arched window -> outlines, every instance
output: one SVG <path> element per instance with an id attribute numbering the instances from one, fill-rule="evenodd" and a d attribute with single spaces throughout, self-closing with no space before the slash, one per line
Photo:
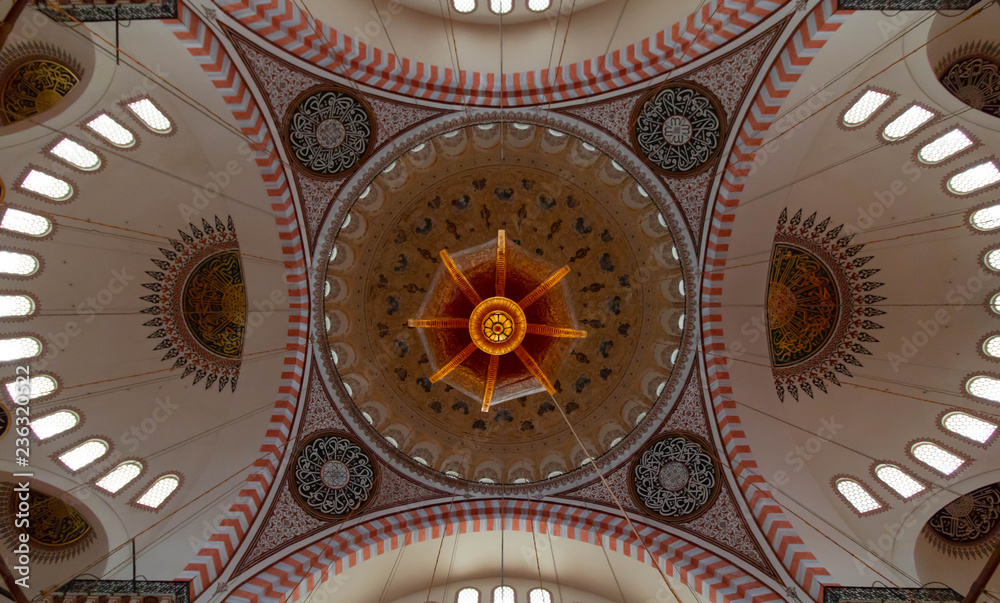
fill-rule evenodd
<path id="1" fill-rule="evenodd" d="M 139 505 L 153 509 L 159 508 L 172 493 L 176 490 L 180 483 L 179 478 L 175 475 L 165 475 L 156 479 L 139 497 L 135 502 Z"/>
<path id="2" fill-rule="evenodd" d="M 678 320 L 678 327 L 680 331 L 684 330 L 685 319 L 685 315 L 681 314 Z"/>
<path id="3" fill-rule="evenodd" d="M 913 446 L 911 452 L 916 459 L 945 475 L 950 475 L 965 463 L 965 460 L 933 443 L 925 442 L 920 442 Z"/>
<path id="4" fill-rule="evenodd" d="M 985 231 L 993 230 L 1000 227 L 1000 205 L 994 205 L 976 211 L 971 215 L 970 220 L 972 226 L 978 230 Z"/>
<path id="5" fill-rule="evenodd" d="M 1000 249 L 995 249 L 987 252 L 984 258 L 984 263 L 991 269 L 996 271 L 1000 271 Z"/>
<path id="6" fill-rule="evenodd" d="M 529 592 L 529 603 L 552 603 L 551 593 L 543 588 L 535 588 Z"/>
<path id="7" fill-rule="evenodd" d="M 513 588 L 509 586 L 498 586 L 493 590 L 492 603 L 515 603 L 515 592 Z"/>
<path id="8" fill-rule="evenodd" d="M 1000 403 L 1000 380 L 992 377 L 982 376 L 976 376 L 969 379 L 966 385 L 967 390 L 971 395 L 991 401 Z"/>
<path id="9" fill-rule="evenodd" d="M 890 100 L 891 96 L 887 94 L 873 90 L 867 90 L 845 113 L 843 117 L 843 124 L 849 127 L 856 127 L 866 122 L 881 108 Z"/>
<path id="10" fill-rule="evenodd" d="M 5 251 L 0 251 L 0 273 L 22 276 L 29 276 L 33 274 L 37 271 L 39 264 L 37 259 L 31 255 L 17 252 Z"/>
<path id="11" fill-rule="evenodd" d="M 983 352 L 992 357 L 1000 358 L 1000 336 L 991 336 L 983 344 Z"/>
<path id="12" fill-rule="evenodd" d="M 386 441 L 391 445 L 396 448 L 400 448 L 398 443 L 393 437 L 389 436 L 385 436 Z"/>
<path id="13" fill-rule="evenodd" d="M 923 491 L 925 488 L 922 484 L 900 469 L 892 465 L 880 465 L 876 470 L 877 477 L 884 483 L 895 491 L 904 498 L 909 498 Z"/>
<path id="14" fill-rule="evenodd" d="M 113 145 L 122 148 L 132 147 L 135 143 L 135 138 L 131 131 L 105 113 L 101 114 L 87 122 L 86 126 L 98 135 Z"/>
<path id="15" fill-rule="evenodd" d="M 63 138 L 60 142 L 50 149 L 49 153 L 71 165 L 79 169 L 87 171 L 95 170 L 101 166 L 101 159 L 97 154 L 78 143 L 68 138 Z"/>
<path id="16" fill-rule="evenodd" d="M 465 14 L 473 12 L 476 8 L 476 0 L 452 0 L 452 6 L 457 12 Z M 478 601 L 477 597 L 476 601 Z"/>
<path id="17" fill-rule="evenodd" d="M 609 449 L 612 448 L 622 441 L 623 437 L 622 436 L 618 436 L 611 441 L 609 445 Z"/>
<path id="18" fill-rule="evenodd" d="M 491 478 L 487 477 L 483 477 L 478 480 L 481 483 L 490 484 L 494 484 L 495 482 L 496 481 Z"/>
<path id="19" fill-rule="evenodd" d="M 547 476 L 547 478 L 553 478 L 558 476 L 563 475 L 563 472 L 559 470 L 557 470 L 550 472 Z"/>
<path id="20" fill-rule="evenodd" d="M 52 222 L 48 219 L 41 216 L 13 208 L 8 207 L 5 211 L 0 226 L 2 229 L 27 235 L 37 237 L 46 236 L 52 229 Z"/>
<path id="21" fill-rule="evenodd" d="M 513 7 L 513 0 L 489 0 L 489 4 L 491 12 L 501 15 L 510 13 Z"/>
<path id="22" fill-rule="evenodd" d="M 364 418 L 370 425 L 374 425 L 373 419 L 370 414 L 362 410 L 362 414 Z"/>
<path id="23" fill-rule="evenodd" d="M 128 109 L 138 118 L 141 123 L 154 133 L 161 134 L 168 134 L 172 129 L 172 125 L 170 121 L 149 98 L 143 98 L 127 104 Z"/>
<path id="24" fill-rule="evenodd" d="M 64 453 L 58 457 L 61 462 L 72 471 L 76 471 L 90 464 L 105 455 L 109 449 L 109 445 L 103 440 L 97 439 L 93 439 L 80 444 Z"/>
<path id="25" fill-rule="evenodd" d="M 990 306 L 993 312 L 1000 314 L 1000 293 L 993 296 L 990 300 Z"/>
<path id="26" fill-rule="evenodd" d="M 6 383 L 6 387 L 12 401 L 16 401 L 19 395 L 26 395 L 30 401 L 49 395 L 55 391 L 57 387 L 57 383 L 55 379 L 48 375 L 38 375 L 30 378 L 28 382 L 28 392 L 18 392 L 18 384 L 17 380 Z"/>
<path id="27" fill-rule="evenodd" d="M 35 169 L 31 169 L 20 184 L 20 188 L 42 196 L 53 201 L 66 201 L 73 195 L 73 187 L 67 182 L 39 170 Z"/>
<path id="28" fill-rule="evenodd" d="M 945 415 L 942 419 L 942 425 L 949 431 L 980 443 L 986 443 L 993 435 L 997 428 L 996 424 L 962 412 L 953 412 Z"/>
<path id="29" fill-rule="evenodd" d="M 950 191 L 957 194 L 969 194 L 991 185 L 1000 182 L 1000 171 L 995 162 L 991 160 L 979 164 L 956 174 L 948 179 L 947 186 Z"/>
<path id="30" fill-rule="evenodd" d="M 903 139 L 911 134 L 935 116 L 935 114 L 927 109 L 917 105 L 911 105 L 906 111 L 887 125 L 884 129 L 882 134 L 885 139 L 889 141 L 895 141 Z"/>
<path id="31" fill-rule="evenodd" d="M 31 337 L 20 337 L 0 340 L 0 362 L 5 362 L 30 358 L 37 356 L 41 353 L 42 346 L 38 339 Z"/>
<path id="32" fill-rule="evenodd" d="M 414 456 L 413 459 L 414 460 L 419 463 L 425 466 L 429 466 L 429 464 L 427 460 L 420 456 Z"/>
<path id="33" fill-rule="evenodd" d="M 972 146 L 973 142 L 964 132 L 956 128 L 939 137 L 922 147 L 918 154 L 919 159 L 923 162 L 929 164 L 935 164 L 945 160 L 955 154 Z"/>
<path id="34" fill-rule="evenodd" d="M 75 412 L 63 409 L 31 421 L 31 427 L 36 436 L 40 440 L 44 440 L 67 431 L 79 424 L 80 418 Z"/>
<path id="35" fill-rule="evenodd" d="M 671 364 L 676 364 L 679 354 L 679 349 L 674 349 L 672 353 L 671 352 L 670 360 Z"/>
<path id="36" fill-rule="evenodd" d="M 33 301 L 30 297 L 23 295 L 0 295 L 0 317 L 8 317 L 27 316 L 34 313 L 35 309 L 35 305 Z"/>
<path id="37" fill-rule="evenodd" d="M 646 416 L 647 414 L 645 411 L 640 413 L 639 414 L 636 418 L 635 423 L 636 427 Z"/>
<path id="38" fill-rule="evenodd" d="M 480 603 L 480 594 L 478 590 L 474 588 L 469 587 L 461 590 L 458 594 L 456 599 L 456 603 Z"/>
<path id="39" fill-rule="evenodd" d="M 110 472 L 100 479 L 96 484 L 100 488 L 112 494 L 116 493 L 126 486 L 142 473 L 142 464 L 138 461 L 130 460 L 121 463 Z"/>
<path id="40" fill-rule="evenodd" d="M 836 481 L 836 488 L 853 507 L 861 514 L 865 514 L 870 513 L 882 508 L 882 504 L 877 501 L 862 485 L 855 481 L 850 479 L 843 478 Z"/>
<path id="41" fill-rule="evenodd" d="M 548 9 L 551 5 L 551 0 L 528 0 L 527 5 L 529 9 L 534 12 L 540 12 Z"/>

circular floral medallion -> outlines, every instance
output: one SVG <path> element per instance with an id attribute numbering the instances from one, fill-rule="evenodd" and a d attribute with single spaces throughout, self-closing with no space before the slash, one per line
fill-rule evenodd
<path id="1" fill-rule="evenodd" d="M 652 442 L 637 456 L 632 469 L 634 495 L 650 511 L 671 521 L 685 521 L 695 518 L 706 510 L 718 494 L 721 479 L 708 443 L 700 437 L 687 433 L 673 432 Z"/>
<path id="2" fill-rule="evenodd" d="M 676 175 L 691 174 L 708 166 L 721 150 L 724 137 L 725 116 L 718 102 L 710 92 L 694 84 L 670 84 L 651 92 L 639 103 L 633 116 L 632 138 L 636 147 L 651 166 L 661 171 Z"/>
<path id="3" fill-rule="evenodd" d="M 371 459 L 361 446 L 349 438 L 329 432 L 320 432 L 304 442 L 295 455 L 292 476 L 292 490 L 295 497 L 307 510 L 320 517 L 331 518 L 345 516 L 362 508 L 369 500 L 372 494 L 376 477 L 376 469 Z"/>
<path id="4" fill-rule="evenodd" d="M 358 166 L 367 156 L 373 145 L 375 128 L 371 113 L 363 102 L 349 92 L 337 89 L 324 89 L 310 92 L 297 103 L 290 113 L 286 127 L 287 141 L 294 159 L 304 169 L 321 176 L 333 176 L 343 174 Z"/>

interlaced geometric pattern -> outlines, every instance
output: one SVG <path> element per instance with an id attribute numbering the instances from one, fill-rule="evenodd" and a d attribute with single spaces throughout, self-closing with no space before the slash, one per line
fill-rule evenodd
<path id="1" fill-rule="evenodd" d="M 345 516 L 365 504 L 371 495 L 375 480 L 375 469 L 371 460 L 362 448 L 349 439 L 330 434 L 320 434 L 305 443 L 293 461 L 293 493 L 298 501 L 308 509 L 324 517 Z"/>
<path id="2" fill-rule="evenodd" d="M 11 231 L 38 237 L 50 233 L 52 222 L 46 218 L 13 208 L 7 208 L 0 223 L 0 228 Z"/>
<path id="3" fill-rule="evenodd" d="M 641 153 L 650 164 L 662 170 L 673 173 L 687 173 L 697 170 L 707 164 L 715 155 L 721 144 L 724 125 L 724 118 L 715 102 L 700 90 L 686 85 L 668 85 L 640 105 L 633 128 L 633 137 Z"/>
<path id="4" fill-rule="evenodd" d="M 924 490 L 924 486 L 907 474 L 898 468 L 890 465 L 884 465 L 879 467 L 876 471 L 877 477 L 904 498 L 908 498 L 915 495 Z"/>
<path id="5" fill-rule="evenodd" d="M 981 376 L 977 376 L 970 379 L 967 384 L 967 390 L 974 396 L 1000 403 L 1000 380 L 991 377 Z"/>
<path id="6" fill-rule="evenodd" d="M 855 481 L 846 479 L 842 479 L 837 482 L 836 486 L 838 490 L 850 503 L 858 512 L 863 514 L 869 512 L 879 509 L 882 505 L 863 487 Z"/>
<path id="7" fill-rule="evenodd" d="M 846 126 L 857 126 L 864 123 L 889 100 L 890 95 L 872 90 L 868 90 L 844 115 L 843 120 Z"/>
<path id="8" fill-rule="evenodd" d="M 950 413 L 944 418 L 943 423 L 944 427 L 950 431 L 981 443 L 985 443 L 993 434 L 997 428 L 995 424 L 961 412 Z"/>
<path id="9" fill-rule="evenodd" d="M 106 442 L 102 440 L 92 440 L 75 447 L 58 457 L 69 469 L 75 471 L 91 463 L 104 456 L 107 452 L 109 448 Z"/>
<path id="10" fill-rule="evenodd" d="M 366 155 L 372 144 L 374 131 L 373 121 L 364 105 L 352 95 L 346 92 L 331 90 L 323 90 L 306 97 L 293 109 L 288 123 L 287 139 L 294 158 L 302 167 L 316 174 L 329 176 L 343 173 L 357 166 Z"/>
<path id="11" fill-rule="evenodd" d="M 949 475 L 959 468 L 965 461 L 961 458 L 945 450 L 934 444 L 923 442 L 915 445 L 912 450 L 914 457 L 944 474 Z"/>
<path id="12" fill-rule="evenodd" d="M 56 381 L 48 375 L 32 376 L 29 382 L 30 394 L 29 399 L 36 399 L 51 394 L 57 387 Z M 6 384 L 11 400 L 15 400 L 18 395 L 18 382 L 12 381 Z"/>
<path id="13" fill-rule="evenodd" d="M 934 117 L 934 114 L 924 108 L 914 105 L 908 109 L 884 128 L 883 133 L 884 138 L 891 141 L 899 140 L 909 135 L 929 120 Z"/>
<path id="14" fill-rule="evenodd" d="M 988 161 L 968 169 L 950 178 L 948 182 L 948 188 L 953 192 L 960 194 L 967 194 L 996 183 L 1000 181 L 1000 170 L 993 161 Z"/>
<path id="15" fill-rule="evenodd" d="M 79 423 L 79 418 L 77 414 L 70 411 L 62 410 L 31 421 L 32 430 L 41 441 L 73 428 Z"/>
<path id="16" fill-rule="evenodd" d="M 11 361 L 34 357 L 41 353 L 41 343 L 36 339 L 32 337 L 20 337 L 0 340 L 0 361 Z"/>
<path id="17" fill-rule="evenodd" d="M 971 146 L 974 142 L 960 130 L 954 129 L 924 146 L 919 153 L 919 158 L 926 163 L 931 164 L 937 163 Z"/>
<path id="18" fill-rule="evenodd" d="M 996 205 L 978 210 L 971 216 L 971 222 L 973 226 L 979 230 L 988 231 L 1000 227 L 1000 205 Z"/>
<path id="19" fill-rule="evenodd" d="M 143 494 L 136 502 L 137 504 L 152 508 L 158 508 L 164 501 L 179 485 L 179 479 L 174 476 L 164 476 L 156 481 L 151 487 L 146 490 Z"/>

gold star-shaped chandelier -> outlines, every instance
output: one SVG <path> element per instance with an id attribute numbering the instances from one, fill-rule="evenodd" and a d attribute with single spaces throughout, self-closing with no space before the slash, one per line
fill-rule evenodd
<path id="1" fill-rule="evenodd" d="M 432 384 L 442 380 L 471 397 L 481 399 L 483 412 L 496 404 L 543 390 L 553 394 L 556 390 L 548 376 L 556 370 L 568 354 L 573 339 L 586 337 L 587 333 L 577 328 L 568 288 L 562 280 L 570 271 L 568 266 L 557 269 L 516 245 L 508 243 L 504 230 L 498 230 L 497 240 L 450 255 L 445 249 L 440 252 L 441 265 L 420 308 L 421 318 L 409 319 L 408 326 L 418 329 L 430 362 L 436 371 L 430 378 Z M 478 291 L 492 291 L 493 295 L 484 299 Z"/>

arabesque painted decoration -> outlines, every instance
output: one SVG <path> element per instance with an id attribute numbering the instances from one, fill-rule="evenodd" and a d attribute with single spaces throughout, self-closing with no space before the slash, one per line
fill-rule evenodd
<path id="1" fill-rule="evenodd" d="M 637 104 L 633 117 L 632 138 L 636 147 L 652 167 L 672 175 L 685 175 L 695 173 L 708 166 L 719 155 L 724 138 L 726 119 L 718 100 L 706 89 L 694 83 L 672 83 L 653 91 Z"/>
<path id="2" fill-rule="evenodd" d="M 721 484 L 719 470 L 709 444 L 699 436 L 683 432 L 671 432 L 650 443 L 637 455 L 632 467 L 631 475 L 634 495 L 645 508 L 668 521 L 682 522 L 694 519 L 707 510 L 718 495 Z"/>
<path id="3" fill-rule="evenodd" d="M 936 548 L 952 556 L 962 558 L 987 557 L 1000 542 L 1000 484 L 994 483 L 965 494 L 951 502 L 934 514 L 924 527 L 923 532 Z"/>
<path id="4" fill-rule="evenodd" d="M 32 117 L 53 107 L 79 83 L 79 76 L 62 63 L 46 59 L 27 60 L 5 74 L 0 89 L 0 106 L 2 106 L 2 122 L 13 123 Z"/>
<path id="5" fill-rule="evenodd" d="M 841 236 L 844 226 L 830 227 L 830 217 L 817 224 L 817 213 L 804 218 L 800 209 L 790 219 L 786 208 L 780 215 L 772 249 L 766 300 L 766 316 L 770 357 L 777 395 L 784 402 L 786 392 L 798 401 L 800 390 L 812 399 L 815 389 L 826 393 L 828 382 L 840 386 L 840 379 L 854 377 L 848 366 L 862 367 L 859 357 L 872 355 L 865 345 L 879 342 L 869 332 L 883 327 L 871 319 L 886 313 L 874 306 L 886 298 L 870 293 L 884 284 L 870 280 L 880 269 L 864 268 L 874 256 L 858 256 L 864 245 L 851 245 L 854 234 Z"/>
<path id="6" fill-rule="evenodd" d="M 293 496 L 310 513 L 326 519 L 339 518 L 355 513 L 369 501 L 376 485 L 377 469 L 371 458 L 359 444 L 345 436 L 330 432 L 321 432 L 312 436 L 303 444 L 294 457 L 291 478 Z"/>
<path id="7" fill-rule="evenodd" d="M 162 340 L 153 350 L 166 350 L 162 361 L 174 360 L 173 368 L 182 369 L 182 379 L 194 374 L 194 384 L 204 379 L 206 390 L 218 381 L 219 392 L 228 384 L 232 391 L 236 390 L 243 348 L 247 307 L 246 294 L 237 238 L 232 217 L 225 223 L 217 216 L 213 225 L 204 219 L 200 228 L 189 224 L 191 234 L 179 229 L 181 240 L 170 240 L 170 248 L 159 248 L 164 259 L 152 259 L 159 271 L 146 271 L 155 281 L 142 285 L 155 293 L 141 298 L 154 305 L 141 311 L 156 316 L 143 324 L 156 329 L 147 337 Z"/>
<path id="8" fill-rule="evenodd" d="M 374 143 L 375 126 L 371 113 L 363 101 L 351 93 L 338 89 L 323 89 L 307 93 L 292 109 L 286 125 L 286 139 L 294 159 L 303 169 L 320 176 L 336 176 L 354 169 L 366 158 Z"/>
<path id="9" fill-rule="evenodd" d="M 15 524 L 15 520 L 19 498 L 13 490 L 14 484 L 6 483 L 0 486 L 0 509 L 4 509 L 3 520 L 0 524 L 0 537 L 11 549 L 20 541 L 22 533 L 28 537 L 32 548 L 32 561 L 40 563 L 55 563 L 72 557 L 84 550 L 95 540 L 96 534 L 91 525 L 83 515 L 70 504 L 58 497 L 49 495 L 34 489 L 30 489 L 28 499 L 30 523 L 20 526 Z"/>

